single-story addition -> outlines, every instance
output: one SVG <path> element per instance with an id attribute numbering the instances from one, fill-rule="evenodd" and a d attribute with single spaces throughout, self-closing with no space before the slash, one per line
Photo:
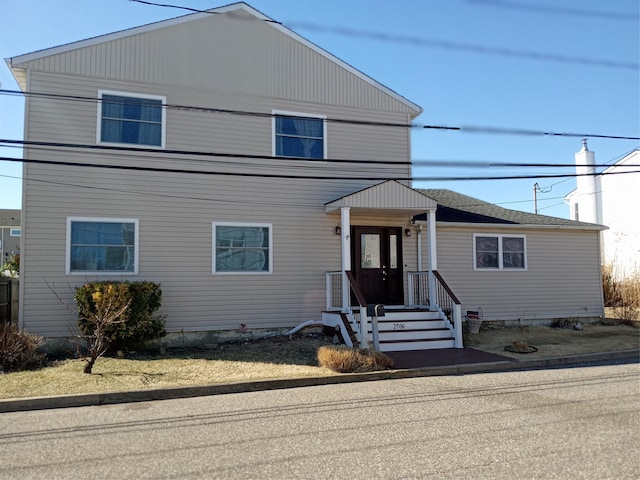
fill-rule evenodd
<path id="1" fill-rule="evenodd" d="M 386 351 L 462 347 L 462 318 L 465 310 L 482 308 L 485 318 L 506 320 L 601 316 L 603 311 L 599 279 L 598 226 L 513 212 L 448 192 L 414 190 L 413 186 L 409 127 L 422 108 L 253 8 L 243 2 L 9 58 L 7 63 L 23 92 L 27 91 L 21 249 L 20 326 L 48 338 L 65 338 L 77 320 L 51 291 L 73 304 L 73 289 L 89 280 L 143 280 L 161 283 L 168 343 L 190 339 L 213 344 L 223 332 L 285 330 L 319 322 L 339 328 L 346 343 L 373 344 Z"/>
<path id="2" fill-rule="evenodd" d="M 510 322 L 547 324 L 557 319 L 592 321 L 603 318 L 604 312 L 600 264 L 600 232 L 607 228 L 599 225 L 508 209 L 448 190 L 430 189 L 419 191 L 438 203 L 436 216 L 437 268 L 461 301 L 464 310 L 482 311 L 484 319 Z M 419 225 L 425 215 L 413 217 Z"/>

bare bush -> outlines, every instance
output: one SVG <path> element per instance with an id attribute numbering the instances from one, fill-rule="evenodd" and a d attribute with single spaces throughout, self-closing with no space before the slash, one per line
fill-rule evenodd
<path id="1" fill-rule="evenodd" d="M 45 343 L 43 338 L 20 329 L 14 324 L 7 322 L 0 322 L 0 372 L 18 371 L 23 370 L 37 368 L 43 365 L 45 357 L 44 354 L 37 352 L 37 348 Z"/>
<path id="2" fill-rule="evenodd" d="M 126 286 L 122 284 L 100 284 L 92 293 L 92 298 L 95 309 L 84 317 L 84 321 L 92 327 L 89 330 L 91 334 L 84 335 L 86 342 L 86 354 L 82 355 L 85 361 L 84 373 L 90 374 L 97 359 L 107 351 L 111 343 L 111 339 L 108 332 L 112 326 L 126 321 L 123 316 L 130 304 Z M 82 354 L 81 349 L 78 348 L 80 356 Z"/>
<path id="3" fill-rule="evenodd" d="M 363 350 L 350 348 L 342 346 L 321 346 L 318 350 L 317 354 L 319 365 L 341 373 L 374 371 L 391 368 L 393 367 L 393 361 L 390 357 L 383 353 L 370 349 Z"/>
<path id="4" fill-rule="evenodd" d="M 605 306 L 612 308 L 614 317 L 620 320 L 630 322 L 637 321 L 640 317 L 640 272 L 620 278 L 613 275 L 613 270 L 611 266 L 605 266 L 603 269 L 603 289 Z"/>

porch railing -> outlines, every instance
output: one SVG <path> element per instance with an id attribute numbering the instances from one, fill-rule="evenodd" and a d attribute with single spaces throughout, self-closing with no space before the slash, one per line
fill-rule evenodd
<path id="1" fill-rule="evenodd" d="M 433 272 L 409 272 L 407 285 L 408 291 L 408 305 L 415 307 L 424 307 L 434 310 L 438 310 L 442 312 L 454 333 L 456 348 L 462 348 L 462 326 L 461 303 L 438 271 L 434 270 Z"/>
<path id="2" fill-rule="evenodd" d="M 456 348 L 463 348 L 461 303 L 439 272 L 434 270 L 433 272 L 409 272 L 407 281 L 408 295 L 408 305 L 414 307 L 421 307 L 442 312 L 449 327 L 453 331 Z M 330 311 L 341 311 L 347 315 L 360 339 L 362 348 L 366 348 L 369 317 L 367 315 L 366 300 L 360 291 L 351 271 L 343 272 L 326 272 L 326 308 Z M 350 298 L 357 299 L 357 305 L 352 305 L 351 300 L 346 307 L 342 305 L 343 301 L 343 276 L 346 276 L 347 282 L 350 288 Z"/>
<path id="3" fill-rule="evenodd" d="M 327 291 L 326 300 L 326 306 L 328 311 L 340 311 L 346 314 L 352 326 L 356 332 L 361 348 L 367 348 L 368 344 L 368 324 L 369 318 L 367 314 L 367 305 L 366 300 L 361 292 L 353 275 L 349 270 L 345 272 L 327 272 L 326 277 L 326 287 Z M 346 306 L 342 305 L 343 301 L 343 279 L 346 279 L 346 283 L 350 288 L 349 297 L 350 300 Z M 356 299 L 355 304 L 351 299 Z M 371 326 L 376 329 L 376 324 Z"/>
<path id="4" fill-rule="evenodd" d="M 438 271 L 434 270 L 433 275 L 435 282 L 435 288 L 438 308 L 444 313 L 446 318 L 454 332 L 455 348 L 463 348 L 462 329 L 461 303 Z"/>
<path id="5" fill-rule="evenodd" d="M 408 295 L 408 305 L 414 307 L 430 307 L 429 288 L 429 272 L 409 272 L 408 275 L 407 285 Z"/>

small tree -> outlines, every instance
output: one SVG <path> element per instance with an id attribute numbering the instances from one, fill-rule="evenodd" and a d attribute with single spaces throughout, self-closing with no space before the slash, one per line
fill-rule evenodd
<path id="1" fill-rule="evenodd" d="M 83 333 L 86 341 L 86 355 L 82 356 L 78 347 L 79 355 L 85 360 L 84 373 L 90 374 L 97 359 L 107 351 L 111 343 L 110 331 L 114 326 L 125 322 L 124 314 L 129 307 L 131 300 L 128 295 L 126 285 L 115 283 L 105 283 L 101 284 L 94 284 L 91 296 L 94 309 L 82 315 L 82 319 L 87 327 Z"/>
<path id="2" fill-rule="evenodd" d="M 122 314 L 122 321 L 112 322 L 104 327 L 106 335 L 114 348 L 121 349 L 136 347 L 148 340 L 160 338 L 166 335 L 164 317 L 154 314 L 161 306 L 162 293 L 159 284 L 151 282 L 142 281 L 140 282 L 90 282 L 76 289 L 75 297 L 79 318 L 78 325 L 82 333 L 86 335 L 91 335 L 95 328 L 94 323 L 89 319 L 97 313 L 97 306 L 93 297 L 95 292 L 101 291 L 108 286 L 118 287 L 119 291 L 129 300 L 128 307 Z"/>

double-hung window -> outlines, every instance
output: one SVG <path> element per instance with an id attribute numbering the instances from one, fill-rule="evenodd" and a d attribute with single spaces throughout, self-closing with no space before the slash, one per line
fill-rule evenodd
<path id="1" fill-rule="evenodd" d="M 506 235 L 474 234 L 474 269 L 481 270 L 522 270 L 526 269 L 526 240 L 525 236 L 514 235 L 512 236 Z"/>
<path id="2" fill-rule="evenodd" d="M 293 157 L 317 159 L 322 159 L 326 158 L 326 126 L 325 117 L 284 112 L 273 112 L 274 149 L 273 154 L 277 157 Z"/>
<path id="3" fill-rule="evenodd" d="M 67 240 L 66 273 L 71 274 L 103 273 L 126 274 L 138 274 L 138 219 L 91 218 L 69 217 L 67 221 Z"/>
<path id="4" fill-rule="evenodd" d="M 213 223 L 214 250 L 213 255 L 213 273 L 272 273 L 272 226 L 268 224 L 222 223 Z"/>
<path id="5" fill-rule="evenodd" d="M 164 148 L 165 144 L 165 97 L 130 94 L 115 92 L 100 91 L 98 106 L 98 143 L 124 144 Z"/>

